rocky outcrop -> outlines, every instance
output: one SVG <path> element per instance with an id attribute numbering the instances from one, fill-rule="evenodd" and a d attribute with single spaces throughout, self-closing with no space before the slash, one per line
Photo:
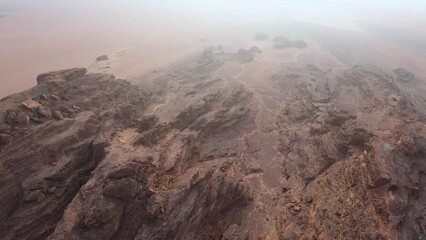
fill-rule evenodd
<path id="1" fill-rule="evenodd" d="M 40 74 L 37 78 L 37 83 L 40 84 L 52 81 L 70 81 L 83 76 L 88 72 L 85 68 L 73 68 L 75 69 L 71 69 L 59 71 L 50 72 L 42 74 Z"/>
<path id="2" fill-rule="evenodd" d="M 85 69 L 72 69 L 42 74 L 37 79 L 39 85 L 22 93 L 12 95 L 0 101 L 0 228 L 3 239 L 280 239 L 425 239 L 425 183 L 426 126 L 421 101 L 405 90 L 408 86 L 399 78 L 409 75 L 400 71 L 389 73 L 372 66 L 354 66 L 335 76 L 312 65 L 300 68 L 286 68 L 261 83 L 270 91 L 266 94 L 250 85 L 254 80 L 244 74 L 244 64 L 232 54 L 225 54 L 209 48 L 195 59 L 191 59 L 165 73 L 157 73 L 152 83 L 155 87 L 149 92 L 106 74 L 87 74 Z M 229 78 L 226 69 L 240 66 L 242 71 Z"/>
<path id="3" fill-rule="evenodd" d="M 106 55 L 100 55 L 102 56 L 98 56 L 96 59 L 97 62 L 101 61 L 105 61 L 109 60 L 108 56 Z"/>
<path id="4" fill-rule="evenodd" d="M 282 36 L 278 36 L 273 39 L 274 42 L 273 47 L 276 49 L 296 48 L 298 48 L 302 49 L 307 47 L 307 43 L 301 40 L 291 40 L 286 37 Z"/>

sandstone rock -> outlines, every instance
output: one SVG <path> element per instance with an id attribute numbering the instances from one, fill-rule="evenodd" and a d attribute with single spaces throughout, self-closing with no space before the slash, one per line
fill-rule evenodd
<path id="1" fill-rule="evenodd" d="M 33 110 L 41 106 L 42 105 L 38 102 L 34 100 L 30 99 L 29 99 L 25 101 L 20 104 L 25 108 L 29 110 Z"/>

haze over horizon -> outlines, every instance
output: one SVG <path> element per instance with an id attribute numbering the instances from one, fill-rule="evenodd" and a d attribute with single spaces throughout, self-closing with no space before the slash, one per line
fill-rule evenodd
<path id="1" fill-rule="evenodd" d="M 272 34 L 279 34 L 286 22 L 299 21 L 328 26 L 343 30 L 371 34 L 384 42 L 397 45 L 421 55 L 426 55 L 426 2 L 418 0 L 408 1 L 371 1 L 303 0 L 299 1 L 257 0 L 242 1 L 206 0 L 202 1 L 186 0 L 173 1 L 169 0 L 146 0 L 142 1 L 132 0 L 119 1 L 113 0 L 64 0 L 60 1 L 48 0 L 0 0 L 0 27 L 2 34 L 0 41 L 0 64 L 0 77 L 6 82 L 0 93 L 0 97 L 34 85 L 32 81 L 39 72 L 78 65 L 89 66 L 96 56 L 139 46 L 145 49 L 146 56 L 135 56 L 131 63 L 127 61 L 127 66 L 138 63 L 144 71 L 174 62 L 200 47 L 196 42 L 203 38 L 209 39 L 212 43 L 221 39 L 235 39 L 239 36 L 253 34 L 257 32 L 268 31 Z M 167 57 L 159 57 L 164 49 L 172 54 L 176 53 L 175 57 L 169 57 L 169 61 L 163 61 Z M 114 72 L 125 77 L 139 75 L 144 72 L 119 74 L 125 70 Z M 29 66 L 28 70 L 16 72 L 22 65 Z M 156 50 L 158 54 L 153 65 L 151 60 Z"/>

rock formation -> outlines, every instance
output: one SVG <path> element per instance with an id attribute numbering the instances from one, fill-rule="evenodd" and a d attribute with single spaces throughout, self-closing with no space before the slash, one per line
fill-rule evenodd
<path id="1" fill-rule="evenodd" d="M 199 56 L 153 78 L 150 92 L 107 74 L 89 73 L 81 68 L 45 73 L 37 78 L 38 86 L 0 100 L 0 231 L 4 240 L 20 239 L 261 239 L 426 239 L 426 160 L 426 127 L 424 103 L 406 92 L 401 84 L 412 77 L 400 70 L 390 73 L 372 66 L 355 66 L 335 76 L 312 65 L 301 68 L 286 68 L 261 83 L 270 88 L 268 99 L 238 77 L 228 78 L 218 73 L 221 68 L 235 59 L 209 49 Z"/>
<path id="2" fill-rule="evenodd" d="M 96 60 L 97 62 L 101 61 L 105 61 L 109 60 L 109 57 L 106 55 L 100 55 L 102 56 L 98 56 Z"/>
<path id="3" fill-rule="evenodd" d="M 282 36 L 278 36 L 273 39 L 274 43 L 273 45 L 275 49 L 279 49 L 294 48 L 298 48 L 302 49 L 307 47 L 307 43 L 301 40 L 296 40 L 294 41 Z"/>

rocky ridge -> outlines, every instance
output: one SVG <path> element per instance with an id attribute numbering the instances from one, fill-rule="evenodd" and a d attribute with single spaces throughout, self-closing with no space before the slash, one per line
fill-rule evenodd
<path id="1" fill-rule="evenodd" d="M 236 54 L 227 54 L 219 49 L 208 49 L 195 59 L 191 59 L 168 71 L 156 73 L 145 90 L 107 74 L 88 74 L 84 68 L 78 68 L 41 74 L 37 79 L 38 86 L 0 100 L 0 202 L 3 207 L 0 211 L 2 239 L 343 239 L 426 239 L 425 195 L 426 151 L 425 102 L 423 97 L 406 92 L 416 77 L 404 69 L 387 72 L 372 66 L 355 66 L 335 75 L 311 65 L 301 68 L 285 68 L 262 82 L 269 90 L 267 95 L 252 86 L 250 76 L 244 76 L 243 67 L 254 60 L 253 53 L 262 53 L 257 49 L 241 50 Z M 230 77 L 225 70 L 234 64 L 241 66 L 241 72 Z"/>

